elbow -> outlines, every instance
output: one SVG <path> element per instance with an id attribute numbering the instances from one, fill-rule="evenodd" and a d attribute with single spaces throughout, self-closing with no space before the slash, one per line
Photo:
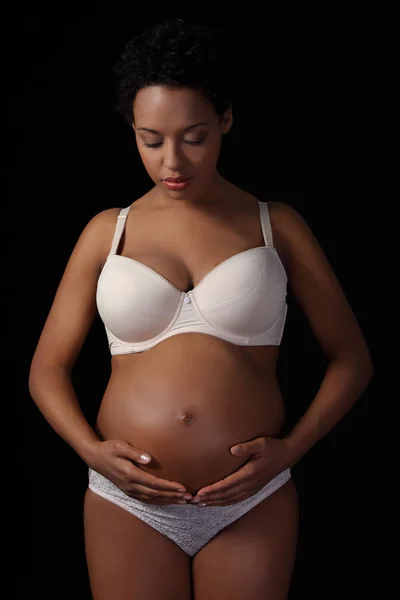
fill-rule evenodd
<path id="1" fill-rule="evenodd" d="M 37 361 L 35 361 L 35 356 L 31 362 L 31 363 L 29 371 L 28 380 L 28 389 L 31 396 L 32 397 L 34 396 L 35 390 L 38 371 Z"/>
<path id="2" fill-rule="evenodd" d="M 31 363 L 28 378 L 28 388 L 31 398 L 35 401 L 38 396 L 41 392 L 43 388 L 47 386 L 48 380 L 53 378 L 54 374 L 60 374 L 58 373 L 68 374 L 68 369 L 61 365 L 41 359 L 37 356 L 34 356 Z"/>
<path id="3" fill-rule="evenodd" d="M 372 356 L 368 356 L 356 362 L 356 366 L 359 378 L 360 383 L 361 391 L 365 390 L 368 386 L 373 376 L 374 371 L 373 364 L 371 357 Z"/>
<path id="4" fill-rule="evenodd" d="M 355 358 L 355 363 L 357 364 L 361 379 L 362 379 L 366 387 L 372 379 L 374 371 L 374 367 L 372 357 L 367 344 L 365 342 L 354 352 Z"/>
<path id="5" fill-rule="evenodd" d="M 28 389 L 31 396 L 34 400 L 40 385 L 40 381 L 43 380 L 42 374 L 44 369 L 36 362 L 38 361 L 33 360 L 30 367 L 28 379 Z"/>
<path id="6" fill-rule="evenodd" d="M 368 356 L 366 357 L 365 362 L 363 366 L 363 370 L 365 381 L 365 388 L 369 384 L 374 374 L 374 367 L 371 355 L 368 351 Z"/>
<path id="7" fill-rule="evenodd" d="M 370 351 L 366 345 L 363 345 L 354 350 L 354 351 L 338 357 L 340 362 L 344 362 L 350 367 L 359 383 L 359 387 L 361 391 L 368 387 L 374 373 L 374 367 Z"/>
<path id="8" fill-rule="evenodd" d="M 374 367 L 372 358 L 368 346 L 364 340 L 358 340 L 357 343 L 353 343 L 349 344 L 344 347 L 337 348 L 328 353 L 328 360 L 333 364 L 341 365 L 351 376 L 355 383 L 357 381 L 357 387 L 362 391 L 368 386 L 374 374 Z"/>
<path id="9" fill-rule="evenodd" d="M 33 369 L 31 368 L 28 379 L 28 386 L 29 394 L 34 401 L 36 397 L 40 388 L 40 382 L 43 381 L 43 376 L 42 378 L 39 369 Z"/>

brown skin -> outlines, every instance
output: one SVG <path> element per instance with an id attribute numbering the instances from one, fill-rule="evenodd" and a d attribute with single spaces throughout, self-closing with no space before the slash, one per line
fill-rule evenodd
<path id="1" fill-rule="evenodd" d="M 177 207 L 181 204 L 193 211 L 193 205 L 216 204 L 221 205 L 222 199 L 228 200 L 227 192 L 229 185 L 219 174 L 216 168 L 222 136 L 228 132 L 232 125 L 232 111 L 228 110 L 222 117 L 218 116 L 210 103 L 195 90 L 170 89 L 161 87 L 149 87 L 139 91 L 134 102 L 134 128 L 138 150 L 147 172 L 156 186 L 151 192 L 151 200 L 158 205 Z M 175 178 L 180 176 L 193 177 L 191 184 L 184 192 L 169 191 L 161 181 L 166 178 Z M 151 145 L 160 144 L 149 148 L 146 144 Z M 150 133 L 149 129 L 159 133 Z"/>
<path id="2" fill-rule="evenodd" d="M 275 246 L 287 272 L 289 283 L 330 363 L 317 395 L 298 424 L 286 438 L 279 439 L 285 416 L 276 377 L 277 347 L 238 347 L 208 335 L 190 334 L 176 336 L 141 354 L 112 357 L 112 374 L 100 408 L 95 432 L 85 420 L 72 387 L 70 373 L 96 314 L 95 294 L 98 277 L 108 255 L 119 209 L 110 209 L 96 215 L 84 229 L 68 263 L 32 361 L 30 384 L 31 395 L 51 425 L 91 467 L 103 474 L 131 496 L 152 503 L 175 503 L 185 496 L 175 490 L 181 486 L 192 492 L 207 491 L 207 504 L 228 505 L 253 494 L 286 467 L 295 464 L 308 449 L 333 428 L 359 397 L 371 377 L 371 362 L 367 346 L 342 289 L 312 232 L 297 211 L 279 202 L 269 202 L 269 207 Z M 140 154 L 155 187 L 133 204 L 118 253 L 145 263 L 183 291 L 197 284 L 210 270 L 230 256 L 263 244 L 256 199 L 222 178 L 216 168 L 222 136 L 233 124 L 230 110 L 221 119 L 207 100 L 194 90 L 151 87 L 138 92 L 134 105 L 135 134 Z M 297 503 L 292 481 L 211 540 L 191 562 L 173 543 L 129 514 L 88 491 L 85 500 L 85 534 L 89 571 L 95 599 L 156 598 L 191 598 L 189 569 L 192 573 L 196 600 L 230 597 L 285 599 L 292 571 L 297 535 Z M 167 190 L 161 179 L 182 175 L 194 177 L 184 193 Z M 246 545 L 248 561 L 238 560 L 236 549 Z M 240 457 L 234 456 L 231 449 L 240 442 L 246 452 Z M 143 450 L 153 457 L 145 467 L 139 457 Z M 149 149 L 144 144 L 161 144 Z M 186 129 L 200 122 L 208 124 Z"/>

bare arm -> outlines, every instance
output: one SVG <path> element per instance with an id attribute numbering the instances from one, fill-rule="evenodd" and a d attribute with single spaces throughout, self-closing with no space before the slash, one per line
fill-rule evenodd
<path id="1" fill-rule="evenodd" d="M 45 418 L 56 432 L 88 463 L 93 447 L 100 440 L 85 418 L 81 409 L 71 381 L 71 372 L 86 337 L 96 315 L 96 286 L 101 266 L 110 248 L 117 210 L 111 209 L 95 216 L 85 227 L 71 255 L 58 288 L 32 360 L 29 377 L 29 390 L 32 398 Z"/>
<path id="2" fill-rule="evenodd" d="M 290 464 L 295 464 L 313 445 L 330 431 L 350 409 L 367 386 L 372 376 L 372 365 L 369 350 L 358 324 L 339 283 L 319 244 L 308 226 L 303 219 L 293 208 L 277 202 L 270 205 L 270 210 L 275 242 L 285 255 L 289 282 L 294 294 L 308 321 L 315 336 L 329 360 L 328 366 L 316 396 L 300 420 L 285 439 L 289 450 Z"/>

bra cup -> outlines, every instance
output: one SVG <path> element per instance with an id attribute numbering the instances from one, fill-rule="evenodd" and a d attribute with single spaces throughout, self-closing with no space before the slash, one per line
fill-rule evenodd
<path id="1" fill-rule="evenodd" d="M 96 297 L 99 314 L 104 323 L 114 336 L 128 343 L 142 342 L 150 339 L 164 331 L 173 321 L 180 303 L 180 293 L 161 278 L 155 277 L 153 273 L 142 268 L 132 262 L 119 261 L 118 265 L 114 264 L 112 268 L 105 267 L 99 280 Z"/>
<path id="2" fill-rule="evenodd" d="M 241 337 L 251 338 L 269 330 L 274 324 L 284 308 L 286 297 L 286 287 L 280 279 L 274 282 L 270 281 L 260 288 L 250 290 L 240 297 L 232 297 L 224 302 L 204 310 L 198 303 L 199 312 L 206 323 L 215 329 Z"/>
<path id="3" fill-rule="evenodd" d="M 263 246 L 238 254 L 219 265 L 201 280 L 189 294 L 193 303 L 182 302 L 183 293 L 150 268 L 131 259 L 117 255 L 110 255 L 99 277 L 96 297 L 98 312 L 111 338 L 124 344 L 139 344 L 161 339 L 164 334 L 173 335 L 175 331 L 198 331 L 205 333 L 209 327 L 211 334 L 231 335 L 246 342 L 271 330 L 273 335 L 285 308 L 287 276 L 278 254 L 273 247 Z"/>
<path id="4" fill-rule="evenodd" d="M 226 263 L 223 269 L 216 273 L 211 273 L 204 285 L 200 285 L 194 292 L 194 296 L 197 307 L 203 319 L 212 327 L 237 336 L 250 337 L 263 333 L 271 328 L 281 313 L 286 301 L 287 279 L 285 271 L 279 257 L 273 249 L 269 247 L 254 249 L 250 256 L 241 255 L 240 260 Z"/>

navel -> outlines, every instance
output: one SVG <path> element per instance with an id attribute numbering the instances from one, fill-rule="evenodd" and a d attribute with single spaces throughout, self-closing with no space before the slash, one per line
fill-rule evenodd
<path id="1" fill-rule="evenodd" d="M 178 414 L 178 421 L 184 425 L 189 425 L 193 423 L 196 419 L 194 412 L 186 410 L 182 411 Z"/>

